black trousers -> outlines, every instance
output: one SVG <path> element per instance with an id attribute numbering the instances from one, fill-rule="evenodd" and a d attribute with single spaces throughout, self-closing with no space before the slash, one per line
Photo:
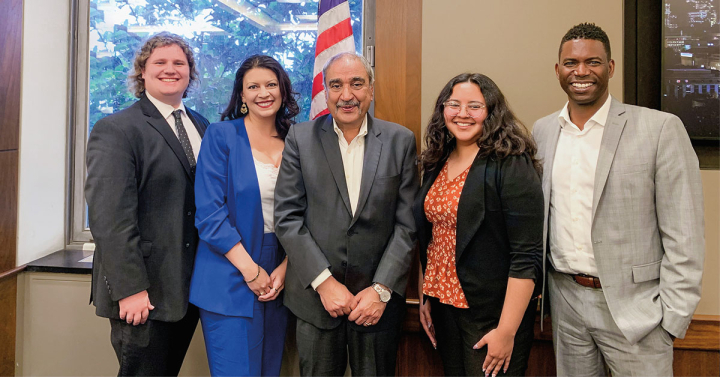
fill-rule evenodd
<path id="1" fill-rule="evenodd" d="M 384 331 L 370 332 L 362 332 L 354 330 L 346 320 L 339 326 L 331 330 L 320 329 L 309 323 L 297 318 L 296 339 L 300 363 L 300 371 L 302 376 L 344 376 L 348 361 L 348 355 L 352 376 L 394 376 L 401 326 Z"/>
<path id="2" fill-rule="evenodd" d="M 149 320 L 143 325 L 134 326 L 118 319 L 110 319 L 111 329 L 111 342 L 119 362 L 119 369 L 118 376 L 177 376 L 181 367 L 191 340 L 197 326 L 199 315 L 198 308 L 189 303 L 187 312 L 184 318 L 177 322 L 168 322 Z"/>
<path id="3" fill-rule="evenodd" d="M 478 350 L 472 348 L 491 328 L 483 328 L 473 317 L 469 309 L 461 309 L 441 303 L 436 298 L 430 297 L 432 318 L 436 331 L 437 347 L 443 363 L 444 372 L 445 376 L 485 376 L 482 367 L 487 354 L 488 347 L 486 346 Z M 537 304 L 537 300 L 531 300 L 521 322 L 516 335 L 510 363 L 507 373 L 500 372 L 497 376 L 524 376 L 526 371 L 534 334 L 534 326 Z"/>

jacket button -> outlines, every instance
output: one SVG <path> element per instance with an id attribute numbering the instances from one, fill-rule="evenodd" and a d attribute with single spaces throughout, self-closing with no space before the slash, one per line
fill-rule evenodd
<path id="1" fill-rule="evenodd" d="M 186 243 L 185 246 L 187 248 L 191 247 L 190 246 L 190 243 Z"/>
<path id="2" fill-rule="evenodd" d="M 347 263 L 346 261 L 342 261 L 341 263 L 342 267 L 347 267 Z"/>
<path id="3" fill-rule="evenodd" d="M 188 216 L 191 216 L 192 214 L 191 210 L 190 212 L 189 210 L 187 213 Z"/>

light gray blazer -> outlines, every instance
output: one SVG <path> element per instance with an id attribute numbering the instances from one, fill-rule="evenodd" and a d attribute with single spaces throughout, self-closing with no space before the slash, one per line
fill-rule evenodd
<path id="1" fill-rule="evenodd" d="M 634 345 L 659 324 L 673 336 L 683 338 L 699 301 L 705 248 L 702 186 L 698 161 L 681 120 L 674 115 L 646 108 L 623 104 L 613 98 L 602 139 L 595 176 L 593 199 L 591 236 L 598 273 L 612 317 L 627 339 Z M 538 158 L 545 164 L 542 185 L 545 199 L 544 256 L 544 268 L 547 262 L 549 201 L 552 185 L 552 166 L 560 130 L 557 112 L 537 121 L 533 129 L 533 135 L 538 145 Z"/>
<path id="2" fill-rule="evenodd" d="M 284 303 L 296 316 L 320 328 L 328 329 L 338 326 L 347 317 L 333 318 L 325 311 L 319 296 L 311 287 L 311 283 L 326 267 L 353 295 L 377 282 L 389 287 L 395 292 L 379 322 L 370 328 L 358 326 L 358 331 L 379 331 L 398 326 L 404 310 L 404 302 L 399 295 L 404 295 L 415 241 L 415 222 L 410 208 L 419 188 L 416 164 L 416 147 L 414 135 L 408 128 L 368 116 L 368 132 L 365 138 L 364 161 L 358 203 L 353 217 L 338 140 L 330 115 L 292 126 L 286 138 L 283 156 L 275 191 L 275 225 L 276 233 L 289 258 Z"/>

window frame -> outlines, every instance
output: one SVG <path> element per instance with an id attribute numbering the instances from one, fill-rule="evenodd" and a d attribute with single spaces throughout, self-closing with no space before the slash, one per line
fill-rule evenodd
<path id="1" fill-rule="evenodd" d="M 66 213 L 66 248 L 73 249 L 82 248 L 85 243 L 93 242 L 89 227 L 84 226 L 87 212 L 84 187 L 87 171 L 85 160 L 89 123 L 89 25 L 90 0 L 72 0 L 71 4 L 70 23 L 71 36 L 70 41 L 70 49 L 68 102 L 68 175 Z M 363 36 L 362 51 L 374 67 L 375 23 L 375 0 L 363 0 L 362 30 Z M 370 108 L 371 114 L 374 108 L 374 104 Z"/>

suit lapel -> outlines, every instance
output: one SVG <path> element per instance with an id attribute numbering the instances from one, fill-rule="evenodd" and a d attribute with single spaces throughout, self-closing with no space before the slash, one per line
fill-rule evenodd
<path id="1" fill-rule="evenodd" d="M 204 125 L 199 120 L 195 118 L 195 112 L 190 109 L 186 107 L 186 113 L 188 117 L 193 123 L 196 129 L 199 134 L 201 139 L 204 137 L 205 129 L 206 129 Z"/>
<path id="2" fill-rule="evenodd" d="M 380 133 L 377 127 L 373 127 L 373 118 L 368 115 L 367 120 L 367 124 L 368 132 L 365 138 L 365 148 L 363 162 L 363 166 L 360 189 L 356 211 L 350 226 L 352 226 L 359 217 L 366 203 L 373 183 L 375 178 L 382 149 L 382 142 L 379 137 Z"/>
<path id="3" fill-rule="evenodd" d="M 320 133 L 321 144 L 323 148 L 328 165 L 335 181 L 339 192 L 349 214 L 352 214 L 348 191 L 341 154 L 339 147 L 338 135 L 334 132 L 332 120 L 332 116 L 326 116 L 319 121 L 323 122 Z"/>
<path id="4" fill-rule="evenodd" d="M 427 238 L 422 240 L 426 247 L 429 242 L 430 234 L 425 228 L 430 225 L 424 210 L 424 203 L 428 193 L 432 185 L 438 176 L 445 162 L 439 161 L 435 168 L 424 175 L 422 184 L 414 206 L 414 215 L 416 219 L 417 232 L 418 238 Z"/>
<path id="5" fill-rule="evenodd" d="M 456 261 L 459 261 L 465 249 L 479 228 L 483 221 L 485 212 L 484 210 L 485 198 L 484 194 L 487 158 L 476 157 L 468 173 L 459 201 L 458 207 L 456 237 Z"/>
<path id="6" fill-rule="evenodd" d="M 143 95 L 140 100 L 140 104 L 144 115 L 148 117 L 147 122 L 159 132 L 178 159 L 184 168 L 190 180 L 194 182 L 194 177 L 191 173 L 191 168 L 188 160 L 177 137 L 168 124 L 157 109 L 147 97 Z"/>
<path id="7" fill-rule="evenodd" d="M 627 118 L 624 105 L 613 98 L 611 105 L 603 135 L 600 147 L 594 180 L 592 215 L 593 221 L 596 212 L 597 206 L 602 195 L 608 176 L 622 133 L 627 122 Z"/>
<path id="8" fill-rule="evenodd" d="M 258 175 L 246 127 L 244 123 L 244 118 L 241 118 L 231 121 L 235 127 L 236 131 L 236 143 L 237 151 L 236 158 L 228 168 L 232 168 L 234 177 L 235 193 L 240 192 L 247 200 L 243 200 L 238 210 L 239 213 L 248 213 L 250 219 L 260 219 L 262 221 L 252 220 L 252 226 L 245 228 L 252 232 L 252 237 L 248 237 L 248 235 L 241 232 L 241 236 L 246 237 L 246 245 L 253 243 L 257 246 L 257 243 L 262 241 L 264 225 L 264 217 L 262 209 Z"/>
<path id="9" fill-rule="evenodd" d="M 545 153 L 542 157 L 544 170 L 543 172 L 542 181 L 543 192 L 545 193 L 544 200 L 544 205 L 545 217 L 547 217 L 549 212 L 549 207 L 550 195 L 552 184 L 552 169 L 558 141 L 561 129 L 559 121 L 556 117 L 552 122 L 550 133 L 548 137 Z"/>

